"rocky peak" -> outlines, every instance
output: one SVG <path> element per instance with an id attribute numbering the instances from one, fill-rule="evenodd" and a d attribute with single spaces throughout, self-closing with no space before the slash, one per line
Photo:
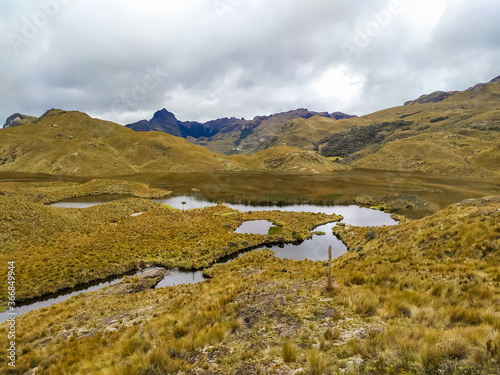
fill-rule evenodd
<path id="1" fill-rule="evenodd" d="M 420 96 L 418 99 L 405 102 L 404 105 L 408 105 L 421 104 L 439 102 L 457 93 L 459 91 L 450 91 L 446 92 L 440 91 L 436 91 L 430 94 Z"/>
<path id="2" fill-rule="evenodd" d="M 37 117 L 25 115 L 18 113 L 14 113 L 14 114 L 8 117 L 3 127 L 4 129 L 17 126 L 28 123 L 30 123 L 37 119 Z"/>
<path id="3" fill-rule="evenodd" d="M 332 119 L 338 120 L 343 119 L 347 119 L 357 117 L 356 115 L 349 115 L 339 111 L 329 114 Z"/>
<path id="4" fill-rule="evenodd" d="M 164 108 L 154 113 L 152 120 L 142 120 L 135 123 L 126 125 L 126 127 L 130 128 L 135 131 L 158 131 L 181 137 L 181 133 L 178 121 L 174 114 Z"/>

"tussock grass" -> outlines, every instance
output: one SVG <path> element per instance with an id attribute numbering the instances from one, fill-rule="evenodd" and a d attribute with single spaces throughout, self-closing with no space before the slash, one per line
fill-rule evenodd
<path id="1" fill-rule="evenodd" d="M 297 356 L 297 349 L 295 345 L 295 344 L 288 340 L 287 340 L 283 343 L 281 353 L 284 362 L 287 363 L 293 362 L 296 360 Z"/>
<path id="2" fill-rule="evenodd" d="M 496 252 L 482 253 L 483 245 L 498 237 L 499 201 L 481 199 L 452 206 L 431 216 L 389 228 L 369 228 L 377 235 L 368 242 L 365 235 L 369 229 L 346 227 L 338 231 L 351 249 L 364 248 L 360 251 L 351 251 L 340 258 L 332 261 L 332 273 L 341 287 L 335 294 L 321 292 L 329 269 L 326 262 L 296 261 L 275 258 L 269 250 L 257 250 L 246 254 L 230 263 L 213 266 L 208 271 L 212 278 L 202 283 L 150 290 L 130 295 L 107 295 L 102 291 L 81 295 L 51 307 L 20 316 L 17 322 L 23 327 L 17 339 L 20 351 L 18 375 L 37 367 L 45 374 L 170 373 L 267 373 L 292 372 L 302 368 L 304 373 L 389 374 L 472 374 L 491 375 L 500 373 L 500 343 L 499 326 L 500 286 L 497 280 L 500 253 Z M 479 220 L 482 224 L 475 243 L 469 243 L 463 234 L 477 225 Z M 352 284 L 352 274 L 362 274 L 364 283 Z M 7 364 L 0 359 L 0 372 Z M 0 341 L 0 350 L 6 350 L 5 344 Z"/>

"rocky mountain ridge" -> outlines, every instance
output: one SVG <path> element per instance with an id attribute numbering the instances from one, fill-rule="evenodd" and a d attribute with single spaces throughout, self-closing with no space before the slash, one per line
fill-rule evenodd
<path id="1" fill-rule="evenodd" d="M 179 121 L 174 114 L 164 108 L 154 113 L 150 120 L 141 120 L 137 122 L 125 125 L 135 131 L 161 131 L 169 134 L 186 138 L 191 137 L 197 139 L 201 137 L 209 138 L 219 133 L 228 133 L 235 130 L 239 130 L 255 128 L 267 120 L 272 119 L 279 119 L 279 121 L 288 121 L 297 118 L 302 118 L 306 119 L 317 116 L 336 119 L 340 119 L 356 117 L 355 115 L 349 115 L 342 112 L 335 112 L 331 113 L 325 112 L 317 112 L 302 108 L 285 112 L 278 113 L 267 116 L 256 116 L 251 120 L 247 120 L 243 118 L 239 119 L 235 117 L 227 118 L 229 117 L 220 118 L 202 123 L 195 121 Z"/>

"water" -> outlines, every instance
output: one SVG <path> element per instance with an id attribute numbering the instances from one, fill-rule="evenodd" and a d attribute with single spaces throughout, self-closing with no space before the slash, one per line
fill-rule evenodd
<path id="1" fill-rule="evenodd" d="M 155 287 L 155 289 L 182 284 L 192 284 L 200 282 L 205 280 L 205 277 L 203 275 L 203 271 L 199 270 L 193 271 L 169 270 L 167 270 L 167 274 L 165 276 Z"/>
<path id="2" fill-rule="evenodd" d="M 325 206 L 309 204 L 297 204 L 280 206 L 278 205 L 252 205 L 223 203 L 232 208 L 243 212 L 250 211 L 264 211 L 277 210 L 289 212 L 312 212 L 330 214 L 340 214 L 345 218 L 340 222 L 356 226 L 371 226 L 394 225 L 398 223 L 391 218 L 389 214 L 382 211 L 361 207 L 355 205 L 339 206 Z M 153 201 L 170 206 L 177 209 L 191 209 L 215 206 L 217 203 L 188 196 L 177 196 L 163 199 L 152 199 Z M 75 198 L 66 200 L 52 204 L 51 206 L 71 208 L 84 208 L 105 203 L 120 198 L 120 196 L 96 196 Z"/>
<path id="3" fill-rule="evenodd" d="M 124 275 L 112 277 L 103 280 L 89 283 L 55 293 L 48 294 L 44 296 L 35 298 L 24 302 L 16 302 L 16 307 L 14 312 L 17 313 L 17 316 L 24 314 L 30 311 L 40 309 L 65 300 L 82 293 L 97 290 L 107 286 L 116 284 L 122 280 Z M 7 314 L 10 311 L 5 311 L 0 314 L 0 323 L 13 316 Z"/>
<path id="4" fill-rule="evenodd" d="M 328 260 L 328 246 L 332 245 L 332 258 L 337 258 L 346 252 L 347 248 L 338 238 L 333 235 L 332 228 L 335 224 L 329 223 L 314 228 L 313 232 L 323 232 L 320 234 L 313 233 L 312 239 L 307 239 L 299 243 L 293 243 L 268 246 L 270 250 L 274 251 L 277 258 L 300 260 L 307 259 L 315 261 L 321 261 Z M 237 228 L 236 233 L 244 233 L 261 234 L 266 235 L 273 224 L 266 220 L 253 220 L 244 222 Z"/>
<path id="5" fill-rule="evenodd" d="M 241 211 L 262 211 L 277 210 L 293 212 L 313 212 L 331 214 L 341 214 L 344 218 L 343 223 L 359 226 L 393 225 L 398 224 L 387 213 L 354 205 L 344 206 L 325 206 L 306 204 L 299 204 L 283 206 L 274 205 L 260 206 L 255 206 L 239 204 L 227 204 L 232 208 Z M 307 259 L 315 261 L 323 261 L 328 259 L 328 246 L 332 245 L 333 252 L 332 257 L 336 258 L 348 251 L 343 243 L 334 236 L 331 229 L 336 223 L 330 223 L 316 227 L 313 231 L 325 232 L 324 235 L 313 234 L 312 238 L 296 244 L 284 244 L 267 247 L 274 252 L 277 258 L 284 258 L 298 260 Z M 121 282 L 123 275 L 79 286 L 66 291 L 52 294 L 43 297 L 17 304 L 16 309 L 17 316 L 21 315 L 30 311 L 40 309 L 65 300 L 82 293 L 97 290 Z M 196 283 L 205 280 L 201 270 L 194 271 L 168 270 L 166 275 L 154 288 L 159 288 L 187 283 Z M 177 196 L 164 199 L 154 199 L 154 201 L 180 209 L 192 209 L 217 205 L 215 203 L 188 196 Z M 52 204 L 52 206 L 70 208 L 86 208 L 124 197 L 113 195 L 101 196 L 81 197 Z M 267 234 L 272 223 L 265 220 L 253 220 L 245 222 L 237 229 L 235 233 L 248 233 Z M 222 259 L 219 263 L 226 263 L 242 255 L 244 251 Z M 11 317 L 6 312 L 0 313 L 0 323 Z"/>
<path id="6" fill-rule="evenodd" d="M 89 196 L 73 198 L 65 200 L 51 204 L 51 206 L 55 207 L 72 208 L 86 208 L 106 203 L 123 198 L 127 198 L 131 196 L 128 195 L 111 194 L 107 195 Z"/>
<path id="7" fill-rule="evenodd" d="M 273 223 L 266 220 L 249 220 L 251 221 L 246 221 L 241 224 L 235 231 L 235 233 L 246 234 L 256 234 L 267 235 L 270 229 L 273 225 Z"/>
<path id="8" fill-rule="evenodd" d="M 66 300 L 72 297 L 82 293 L 93 291 L 112 285 L 119 283 L 123 279 L 124 275 L 107 278 L 103 281 L 98 281 L 78 286 L 77 287 L 50 294 L 23 302 L 16 303 L 15 313 L 19 316 L 28 312 L 46 307 Z M 195 283 L 206 280 L 201 271 L 168 270 L 165 276 L 154 288 L 158 288 L 188 283 Z M 2 322 L 14 316 L 15 315 L 8 315 L 9 311 L 5 311 L 0 314 L 0 322 Z M 130 272 L 125 275 L 129 276 L 133 276 L 143 272 L 142 271 Z"/>
<path id="9" fill-rule="evenodd" d="M 332 247 L 332 258 L 335 259 L 347 252 L 347 248 L 338 238 L 333 235 L 332 228 L 335 224 L 329 223 L 331 224 L 320 225 L 313 230 L 326 233 L 323 235 L 313 234 L 312 239 L 308 239 L 298 244 L 284 244 L 270 247 L 270 250 L 275 251 L 275 257 L 285 259 L 302 260 L 307 259 L 315 261 L 323 261 L 328 260 L 328 248 L 330 244 Z"/>

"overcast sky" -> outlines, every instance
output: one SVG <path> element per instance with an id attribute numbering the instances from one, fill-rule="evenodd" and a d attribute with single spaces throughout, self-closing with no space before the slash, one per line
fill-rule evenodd
<path id="1" fill-rule="evenodd" d="M 151 117 L 155 111 L 164 107 L 174 113 L 178 119 L 204 121 L 221 117 L 252 117 L 300 108 L 327 112 L 339 111 L 360 115 L 402 104 L 423 94 L 438 90 L 462 90 L 500 75 L 500 2 L 496 0 L 369 0 L 148 0 L 134 1 L 112 0 L 1 0 L 0 5 L 0 127 L 8 116 L 16 112 L 38 116 L 51 107 L 82 111 L 96 117 L 124 124 Z"/>

